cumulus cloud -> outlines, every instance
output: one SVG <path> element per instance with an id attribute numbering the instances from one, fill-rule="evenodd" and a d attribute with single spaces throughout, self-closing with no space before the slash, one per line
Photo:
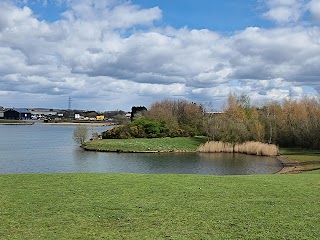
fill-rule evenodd
<path id="1" fill-rule="evenodd" d="M 310 1 L 309 5 L 309 9 L 313 17 L 318 21 L 320 21 L 320 0 L 314 0 Z"/>
<path id="2" fill-rule="evenodd" d="M 173 97 L 180 97 L 192 101 L 204 102 L 223 98 L 231 92 L 248 94 L 255 100 L 281 99 L 289 96 L 298 97 L 307 94 L 316 95 L 314 89 L 320 91 L 319 75 L 320 51 L 320 27 L 309 25 L 281 26 L 268 29 L 253 27 L 227 35 L 204 29 L 196 29 L 165 27 L 156 27 L 154 22 L 162 18 L 162 10 L 158 7 L 143 9 L 129 1 L 111 0 L 61 0 L 61 4 L 66 4 L 67 8 L 61 19 L 53 22 L 42 21 L 37 18 L 29 7 L 21 3 L 18 6 L 7 0 L 0 3 L 0 101 L 15 93 L 22 94 L 26 97 L 35 94 L 34 100 L 47 95 L 49 100 L 54 96 L 71 96 L 79 99 L 77 107 L 90 105 L 88 99 L 99 99 L 95 107 L 105 110 L 105 102 L 113 104 L 111 108 L 130 108 L 133 104 L 148 105 L 152 100 Z M 269 9 L 265 16 L 281 24 L 299 21 L 306 8 L 317 18 L 319 0 L 314 0 L 308 3 L 301 0 L 271 0 L 267 2 Z M 305 84 L 312 88 L 304 88 Z"/>
<path id="3" fill-rule="evenodd" d="M 306 15 L 310 13 L 314 20 L 320 21 L 320 0 L 265 0 L 265 4 L 268 10 L 263 14 L 264 17 L 277 23 L 282 25 L 296 23 L 303 19 Z"/>
<path id="4" fill-rule="evenodd" d="M 296 22 L 303 16 L 304 12 L 304 5 L 305 1 L 303 0 L 266 0 L 266 4 L 269 9 L 264 15 L 265 17 L 278 23 L 281 24 Z"/>

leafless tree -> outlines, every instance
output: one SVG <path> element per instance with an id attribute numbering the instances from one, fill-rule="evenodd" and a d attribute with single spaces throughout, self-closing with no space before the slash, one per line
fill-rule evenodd
<path id="1" fill-rule="evenodd" d="M 82 145 L 86 140 L 88 136 L 88 130 L 87 126 L 77 126 L 74 131 L 73 134 L 73 138 L 78 144 Z"/>

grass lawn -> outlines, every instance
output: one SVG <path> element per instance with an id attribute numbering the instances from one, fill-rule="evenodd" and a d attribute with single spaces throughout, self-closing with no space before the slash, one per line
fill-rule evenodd
<path id="1" fill-rule="evenodd" d="M 293 163 L 298 165 L 297 167 L 297 171 L 305 171 L 317 169 L 320 169 L 320 151 L 318 150 L 308 150 L 298 149 L 284 148 L 279 150 L 282 157 L 283 158 L 289 163 Z"/>
<path id="2" fill-rule="evenodd" d="M 91 141 L 84 144 L 84 149 L 88 150 L 109 151 L 132 152 L 157 151 L 195 151 L 199 146 L 207 141 L 207 138 L 203 137 L 178 137 L 174 138 L 146 138 L 124 139 L 107 139 Z"/>
<path id="3" fill-rule="evenodd" d="M 0 175 L 0 239 L 198 239 L 320 239 L 320 203 L 320 174 L 266 175 L 238 176 L 169 175 L 107 174 L 31 174 L 29 175 Z"/>

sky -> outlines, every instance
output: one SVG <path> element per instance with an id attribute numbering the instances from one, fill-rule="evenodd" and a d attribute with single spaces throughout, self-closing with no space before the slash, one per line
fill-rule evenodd
<path id="1" fill-rule="evenodd" d="M 247 94 L 253 103 L 259 105 L 275 100 L 280 101 L 288 98 L 319 97 L 320 87 L 320 0 L 151 0 L 0 0 L 0 106 L 34 108 L 38 107 L 67 109 L 71 97 L 73 109 L 94 110 L 100 111 L 119 110 L 130 111 L 132 106 L 150 106 L 153 102 L 168 99 L 180 99 L 201 104 L 211 110 L 220 111 L 229 94 Z"/>

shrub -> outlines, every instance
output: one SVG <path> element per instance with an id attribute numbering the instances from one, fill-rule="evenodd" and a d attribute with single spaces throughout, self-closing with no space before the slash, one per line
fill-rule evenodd
<path id="1" fill-rule="evenodd" d="M 106 139 L 125 138 L 141 138 L 148 137 L 150 138 L 163 137 L 167 136 L 168 130 L 168 129 L 164 123 L 144 117 L 141 117 L 131 122 L 121 126 L 116 127 L 112 129 L 106 131 L 102 133 L 102 138 Z"/>
<path id="2" fill-rule="evenodd" d="M 130 138 L 131 136 L 127 130 L 126 132 L 124 126 L 118 126 L 114 128 L 113 128 L 102 133 L 102 138 L 105 139 L 123 139 Z"/>

